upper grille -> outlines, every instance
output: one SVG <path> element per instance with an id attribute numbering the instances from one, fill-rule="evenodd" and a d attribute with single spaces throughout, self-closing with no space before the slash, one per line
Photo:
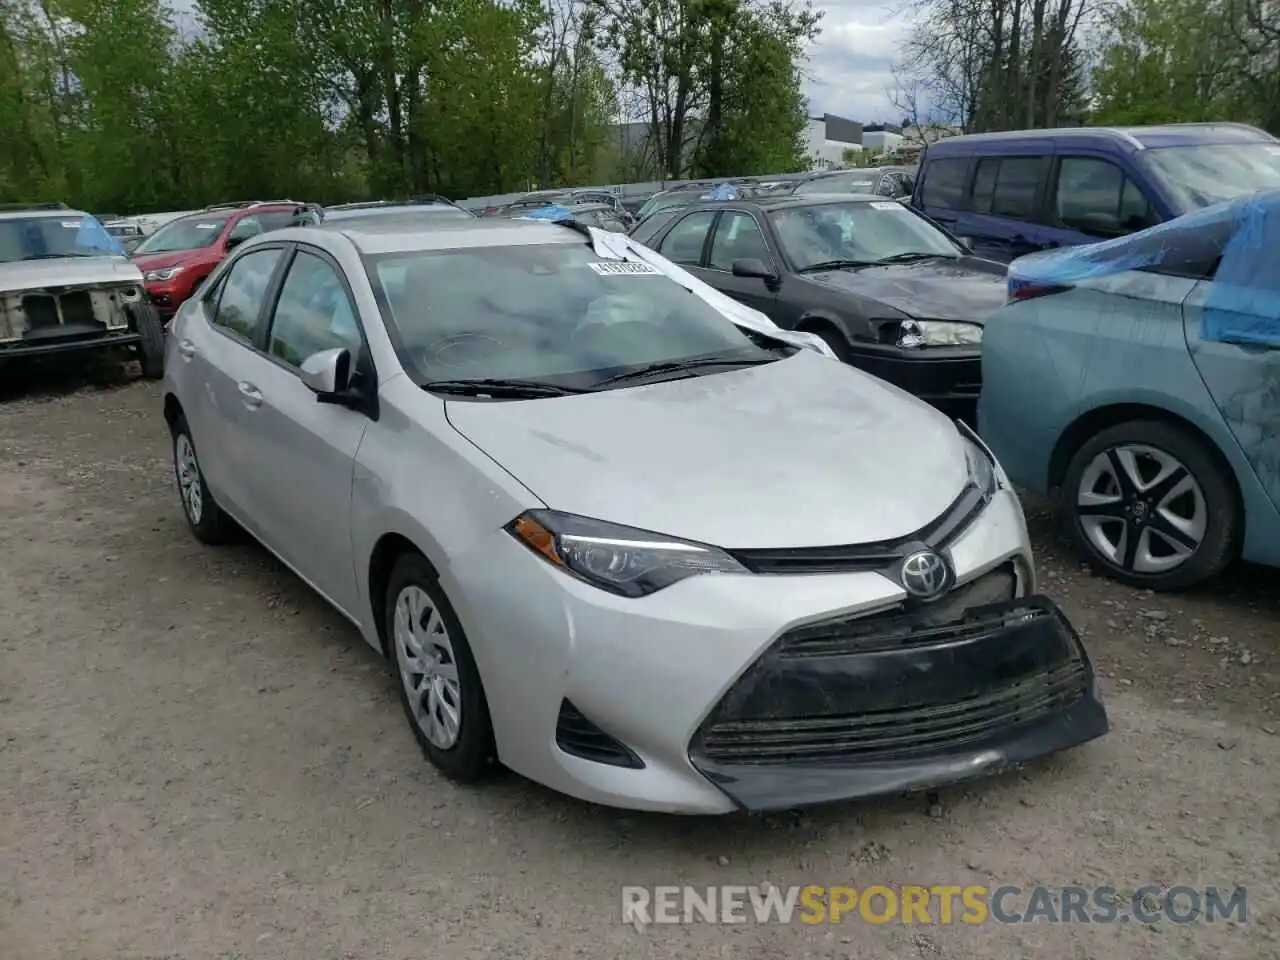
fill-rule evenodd
<path id="1" fill-rule="evenodd" d="M 1013 600 L 1017 592 L 1017 575 L 1013 564 L 1006 564 L 952 590 L 940 600 L 910 611 L 902 604 L 875 614 L 844 617 L 794 628 L 782 635 L 775 648 L 781 657 L 817 657 L 889 651 L 941 642 L 968 639 L 1004 625 L 1004 618 L 973 617 L 962 621 L 966 614 L 979 608 Z"/>
<path id="2" fill-rule="evenodd" d="M 939 550 L 961 533 L 987 504 L 989 498 L 973 485 L 969 485 L 938 518 L 914 533 L 892 540 L 850 545 L 764 549 L 734 549 L 727 551 L 749 571 L 759 574 L 806 574 L 887 570 L 897 564 L 906 553 L 923 545 Z"/>

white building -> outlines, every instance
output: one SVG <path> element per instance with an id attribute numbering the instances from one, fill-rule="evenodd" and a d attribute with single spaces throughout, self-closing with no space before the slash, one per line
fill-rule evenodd
<path id="1" fill-rule="evenodd" d="M 888 124 L 863 126 L 861 142 L 864 149 L 877 152 L 892 152 L 904 142 L 903 130 L 899 127 Z"/>
<path id="2" fill-rule="evenodd" d="M 847 151 L 859 151 L 863 150 L 862 125 L 848 119 L 824 113 L 823 117 L 809 118 L 806 128 L 806 152 L 813 170 L 822 170 L 845 165 L 844 156 Z"/>

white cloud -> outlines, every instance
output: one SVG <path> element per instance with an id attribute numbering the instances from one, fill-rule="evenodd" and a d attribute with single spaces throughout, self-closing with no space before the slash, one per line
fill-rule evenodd
<path id="1" fill-rule="evenodd" d="M 804 88 L 809 99 L 811 115 L 830 113 L 865 123 L 901 121 L 900 111 L 892 105 L 889 92 L 893 85 L 892 69 L 910 25 L 909 18 L 893 0 L 815 0 L 815 8 L 823 12 L 820 36 L 809 52 Z"/>

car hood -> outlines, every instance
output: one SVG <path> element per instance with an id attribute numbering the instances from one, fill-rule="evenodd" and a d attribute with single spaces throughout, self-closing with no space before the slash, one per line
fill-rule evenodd
<path id="1" fill-rule="evenodd" d="M 590 394 L 522 401 L 446 401 L 447 415 L 455 428 L 511 473 L 548 506 L 555 509 L 730 548 L 777 548 L 874 542 L 912 534 L 943 513 L 960 494 L 969 476 L 964 443 L 955 425 L 937 411 L 887 383 L 813 353 L 799 352 L 787 359 L 757 367 Z"/>
<path id="2" fill-rule="evenodd" d="M 109 285 L 141 282 L 141 273 L 137 267 L 122 257 L 105 255 L 92 257 L 73 257 L 0 263 L 0 293 L 6 293 L 55 287 Z"/>
<path id="3" fill-rule="evenodd" d="M 175 266 L 184 265 L 198 259 L 207 251 L 190 250 L 136 255 L 132 258 L 140 270 L 145 271 L 160 269 Z"/>
<path id="4" fill-rule="evenodd" d="M 966 321 L 984 323 L 987 317 L 1006 302 L 1006 270 L 1005 265 L 974 257 L 965 257 L 957 260 L 932 260 L 913 263 L 840 270 L 804 275 L 807 280 L 883 303 L 914 318 Z"/>

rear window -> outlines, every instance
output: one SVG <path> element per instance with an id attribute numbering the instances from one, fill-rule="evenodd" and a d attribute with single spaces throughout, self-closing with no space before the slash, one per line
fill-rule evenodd
<path id="1" fill-rule="evenodd" d="M 938 207 L 948 209 L 962 209 L 969 162 L 968 158 L 944 158 L 927 163 L 924 173 L 924 180 L 921 198 L 925 207 Z"/>

